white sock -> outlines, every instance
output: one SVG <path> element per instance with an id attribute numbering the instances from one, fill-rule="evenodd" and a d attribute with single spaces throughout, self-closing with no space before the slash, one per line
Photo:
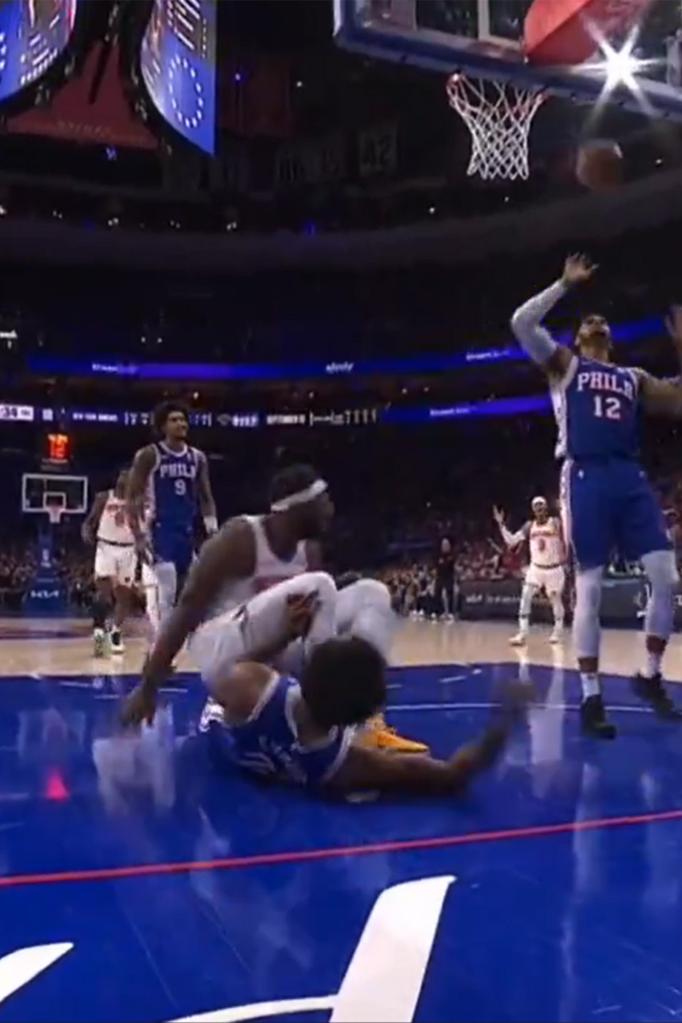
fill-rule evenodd
<path id="1" fill-rule="evenodd" d="M 519 622 L 519 630 L 521 634 L 526 635 L 529 630 L 529 617 L 520 617 Z"/>
<path id="2" fill-rule="evenodd" d="M 646 649 L 645 656 L 645 665 L 642 674 L 645 678 L 650 679 L 660 673 L 661 664 L 663 655 L 662 653 L 654 653 Z"/>
<path id="3" fill-rule="evenodd" d="M 583 698 L 585 701 L 591 697 L 601 695 L 601 688 L 598 673 L 584 672 L 580 671 L 580 676 Z"/>

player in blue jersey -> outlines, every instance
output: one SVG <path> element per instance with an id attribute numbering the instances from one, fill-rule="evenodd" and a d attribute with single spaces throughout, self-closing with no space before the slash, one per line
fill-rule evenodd
<path id="1" fill-rule="evenodd" d="M 521 689 L 509 689 L 499 715 L 479 738 L 459 749 L 447 760 L 370 748 L 356 739 L 356 728 L 383 708 L 386 696 L 385 661 L 374 646 L 360 637 L 331 639 L 315 647 L 298 680 L 281 674 L 265 664 L 246 660 L 233 665 L 213 687 L 213 694 L 204 711 L 199 727 L 218 763 L 233 764 L 255 774 L 316 789 L 344 792 L 366 789 L 420 795 L 456 794 L 464 790 L 473 778 L 492 764 L 504 748 L 510 729 L 524 707 L 528 695 Z M 290 607 L 290 619 L 281 637 L 282 649 L 306 627 L 309 609 L 304 602 Z"/>
<path id="2" fill-rule="evenodd" d="M 174 605 L 192 561 L 194 552 L 194 527 L 198 508 L 202 515 L 206 534 L 211 537 L 217 530 L 216 507 L 212 493 L 206 455 L 186 442 L 189 429 L 189 411 L 181 402 L 168 401 L 160 404 L 153 412 L 153 424 L 158 440 L 137 451 L 129 478 L 127 495 L 129 514 L 140 552 L 144 558 L 150 552 L 158 589 L 158 615 L 162 622 Z"/>
<path id="3" fill-rule="evenodd" d="M 681 719 L 662 684 L 661 663 L 673 626 L 674 596 L 679 576 L 662 512 L 638 458 L 640 416 L 642 411 L 682 418 L 682 387 L 679 382 L 657 380 L 642 370 L 616 366 L 613 362 L 610 327 L 602 315 L 589 315 L 581 322 L 573 349 L 558 345 L 540 321 L 572 287 L 590 279 L 596 268 L 584 255 L 568 257 L 562 278 L 519 308 L 511 319 L 514 333 L 529 356 L 547 372 L 559 434 L 556 455 L 562 459 L 562 507 L 565 536 L 572 546 L 576 563 L 576 601 L 573 630 L 582 686 L 581 720 L 584 732 L 603 738 L 615 738 L 615 728 L 606 720 L 598 672 L 600 629 L 599 617 L 603 571 L 615 550 L 629 561 L 641 561 L 650 583 L 651 593 L 645 620 L 645 657 L 642 670 L 634 679 L 635 692 L 663 718 Z M 675 308 L 668 325 L 678 352 L 682 356 L 682 308 Z"/>

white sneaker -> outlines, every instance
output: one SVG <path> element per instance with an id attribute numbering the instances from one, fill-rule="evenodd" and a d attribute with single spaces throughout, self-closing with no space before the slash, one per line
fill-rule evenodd
<path id="1" fill-rule="evenodd" d="M 99 658 L 106 657 L 109 652 L 109 647 L 107 635 L 104 629 L 96 628 L 93 634 L 93 651 L 94 657 Z"/>
<path id="2" fill-rule="evenodd" d="M 514 636 L 509 640 L 510 645 L 519 647 L 527 645 L 527 633 L 520 631 Z"/>
<path id="3" fill-rule="evenodd" d="M 563 638 L 562 634 L 563 630 L 560 626 L 555 626 L 552 631 L 549 638 L 549 642 L 552 644 L 557 644 L 561 643 Z"/>

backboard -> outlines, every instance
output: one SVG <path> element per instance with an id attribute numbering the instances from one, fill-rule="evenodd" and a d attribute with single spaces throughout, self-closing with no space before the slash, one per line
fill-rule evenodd
<path id="1" fill-rule="evenodd" d="M 682 2 L 676 0 L 561 0 L 335 0 L 335 39 L 341 47 L 372 57 L 425 68 L 448 75 L 457 72 L 487 80 L 510 81 L 523 87 L 569 97 L 575 101 L 596 104 L 600 99 L 635 112 L 682 122 Z M 540 64 L 527 56 L 523 32 L 531 7 L 535 16 L 542 5 L 553 15 L 557 10 L 582 7 L 583 21 L 598 9 L 609 31 L 596 33 L 618 54 L 625 47 L 638 62 L 633 76 L 609 76 L 603 45 L 595 44 L 595 52 L 580 64 Z M 624 28 L 626 8 L 631 10 L 631 24 Z"/>
<path id="2" fill-rule="evenodd" d="M 81 515 L 87 513 L 88 501 L 88 477 L 56 474 L 28 473 L 22 476 L 22 489 L 21 493 L 22 511 L 26 514 L 50 514 L 51 509 L 59 508 L 60 515 Z"/>

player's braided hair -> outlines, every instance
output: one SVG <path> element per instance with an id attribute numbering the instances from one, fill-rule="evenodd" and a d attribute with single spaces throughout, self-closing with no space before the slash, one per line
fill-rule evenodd
<path id="1" fill-rule="evenodd" d="M 189 423 L 190 412 L 187 405 L 181 401 L 171 400 L 167 400 L 158 404 L 154 409 L 152 415 L 152 422 L 154 430 L 158 435 L 162 434 L 169 416 L 174 413 L 178 412 L 182 413 Z"/>

